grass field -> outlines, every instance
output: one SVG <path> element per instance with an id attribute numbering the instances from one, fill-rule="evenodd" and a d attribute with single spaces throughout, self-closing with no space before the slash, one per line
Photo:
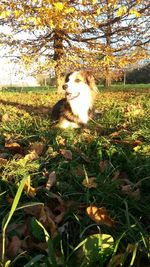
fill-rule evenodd
<path id="1" fill-rule="evenodd" d="M 71 267 L 69 266 L 112 267 L 124 266 L 145 267 L 150 266 L 149 234 L 150 230 L 150 199 L 149 195 L 150 189 L 150 90 L 148 86 L 128 86 L 127 92 L 121 86 L 108 91 L 101 90 L 96 102 L 97 114 L 95 120 L 90 122 L 85 129 L 67 130 L 63 131 L 54 127 L 50 119 L 51 106 L 61 97 L 54 91 L 30 92 L 16 92 L 4 91 L 0 93 L 0 171 L 1 175 L 0 186 L 0 218 L 2 223 L 0 240 L 1 260 L 1 266 L 34 266 Z"/>

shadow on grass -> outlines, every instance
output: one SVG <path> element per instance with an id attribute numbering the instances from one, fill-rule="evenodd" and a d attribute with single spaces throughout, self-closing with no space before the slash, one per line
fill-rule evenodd
<path id="1" fill-rule="evenodd" d="M 23 104 L 12 101 L 8 101 L 0 99 L 0 104 L 6 105 L 18 108 L 19 109 L 21 109 L 29 113 L 34 113 L 36 115 L 42 116 L 42 117 L 46 115 L 46 114 L 50 115 L 51 113 L 51 107 L 43 106 L 44 105 L 40 106 L 36 106 Z"/>

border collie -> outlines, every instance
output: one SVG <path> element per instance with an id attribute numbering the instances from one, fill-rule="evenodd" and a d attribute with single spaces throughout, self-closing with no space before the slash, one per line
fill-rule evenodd
<path id="1" fill-rule="evenodd" d="M 65 97 L 57 102 L 53 107 L 52 110 L 52 120 L 56 122 L 58 122 L 58 126 L 61 128 L 67 128 L 69 127 L 74 128 L 78 128 L 84 126 L 89 120 L 93 115 L 93 105 L 96 94 L 98 91 L 93 75 L 89 71 L 83 70 L 78 70 L 80 71 L 75 71 L 68 74 L 65 79 L 65 83 L 63 86 L 63 88 L 65 92 Z"/>

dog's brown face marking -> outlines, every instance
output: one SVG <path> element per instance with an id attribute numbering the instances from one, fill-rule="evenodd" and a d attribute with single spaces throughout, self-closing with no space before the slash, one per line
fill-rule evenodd
<path id="1" fill-rule="evenodd" d="M 75 77 L 74 76 L 74 81 L 72 82 L 78 83 L 83 82 L 88 84 L 89 86 L 88 77 L 90 77 L 89 73 L 86 71 L 78 71 Z M 70 79 L 72 74 L 74 73 L 72 72 L 71 72 L 67 74 L 65 79 L 65 83 L 68 83 Z"/>
<path id="2" fill-rule="evenodd" d="M 73 72 L 71 72 L 67 74 L 65 78 L 65 83 L 69 82 L 69 78 Z"/>

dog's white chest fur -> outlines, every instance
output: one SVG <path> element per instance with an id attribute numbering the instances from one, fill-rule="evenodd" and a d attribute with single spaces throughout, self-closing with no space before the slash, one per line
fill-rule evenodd
<path id="1" fill-rule="evenodd" d="M 85 124 L 87 123 L 89 118 L 88 115 L 89 109 L 91 106 L 91 98 L 89 92 L 86 94 L 85 95 L 85 91 L 83 95 L 83 93 L 78 96 L 78 97 L 74 99 L 69 101 L 72 111 L 75 115 L 77 115 L 82 123 Z"/>

